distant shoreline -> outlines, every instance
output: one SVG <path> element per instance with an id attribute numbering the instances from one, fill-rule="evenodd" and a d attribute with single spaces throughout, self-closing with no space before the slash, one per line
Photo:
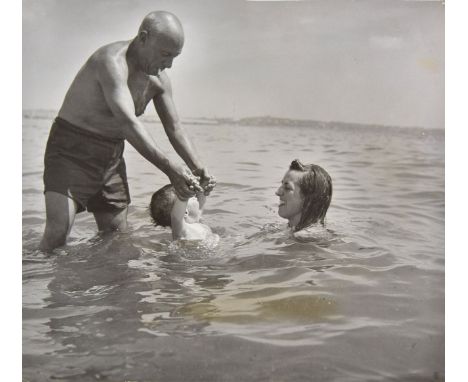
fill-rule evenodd
<path id="1" fill-rule="evenodd" d="M 193 125 L 207 125 L 220 126 L 227 125 L 250 126 L 256 126 L 273 127 L 277 126 L 292 127 L 317 128 L 344 127 L 342 128 L 373 128 L 404 129 L 445 130 L 445 127 L 400 126 L 369 124 L 332 121 L 323 121 L 287 118 L 282 117 L 262 116 L 257 116 L 253 117 L 247 117 L 238 119 L 221 117 L 215 118 L 200 117 L 196 118 L 184 118 L 181 123 Z M 30 119 L 48 119 L 52 120 L 57 115 L 57 111 L 44 109 L 24 109 L 22 113 L 23 118 Z M 155 116 L 147 115 L 138 118 L 145 122 L 152 123 L 160 123 L 159 119 Z"/>

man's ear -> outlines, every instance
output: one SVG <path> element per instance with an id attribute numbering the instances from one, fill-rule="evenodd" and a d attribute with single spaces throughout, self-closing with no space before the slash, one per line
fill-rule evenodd
<path id="1" fill-rule="evenodd" d="M 145 30 L 141 30 L 143 31 L 140 31 L 138 35 L 139 41 L 143 44 L 145 44 L 148 38 L 148 32 Z"/>

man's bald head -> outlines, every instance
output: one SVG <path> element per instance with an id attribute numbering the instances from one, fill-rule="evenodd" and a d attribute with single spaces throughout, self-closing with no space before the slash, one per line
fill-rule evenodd
<path id="1" fill-rule="evenodd" d="M 178 56 L 181 52 L 184 44 L 184 35 L 182 25 L 176 16 L 171 13 L 164 11 L 156 11 L 148 14 L 143 20 L 139 29 L 138 36 L 133 40 L 130 55 L 136 58 L 137 66 L 144 72 L 151 75 L 157 75 L 162 71 L 168 68 L 171 68 L 174 58 Z"/>
<path id="2" fill-rule="evenodd" d="M 178 45 L 182 46 L 184 41 L 184 34 L 181 22 L 179 20 L 174 14 L 166 11 L 154 11 L 145 16 L 140 26 L 138 33 L 139 34 L 147 32 L 148 37 L 153 36 L 165 37 Z"/>

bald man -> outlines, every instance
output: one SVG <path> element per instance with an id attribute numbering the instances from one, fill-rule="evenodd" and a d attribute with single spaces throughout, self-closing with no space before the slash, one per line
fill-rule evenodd
<path id="1" fill-rule="evenodd" d="M 94 52 L 77 74 L 68 91 L 57 117 L 52 126 L 46 148 L 44 177 L 46 212 L 46 227 L 40 246 L 42 250 L 48 251 L 64 244 L 78 212 L 87 210 L 93 212 L 99 231 L 125 229 L 127 225 L 127 210 L 130 199 L 123 154 L 124 140 L 128 141 L 141 155 L 167 175 L 180 199 L 188 199 L 203 188 L 208 194 L 216 184 L 201 161 L 193 145 L 181 126 L 172 98 L 171 84 L 165 70 L 171 68 L 173 60 L 181 53 L 184 41 L 184 34 L 180 21 L 171 13 L 159 11 L 148 14 L 144 19 L 135 38 L 130 41 L 116 42 L 102 47 Z M 169 160 L 161 150 L 138 118 L 151 100 L 173 147 L 185 164 L 176 164 Z"/>

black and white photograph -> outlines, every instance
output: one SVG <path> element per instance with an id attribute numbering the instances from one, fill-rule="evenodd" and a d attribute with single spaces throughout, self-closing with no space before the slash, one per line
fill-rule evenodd
<path id="1" fill-rule="evenodd" d="M 311 382 L 445 381 L 445 172 L 445 1 L 415 0 L 22 0 L 22 17 L 21 282 L 21 372 L 23 381 L 208 382 Z"/>

